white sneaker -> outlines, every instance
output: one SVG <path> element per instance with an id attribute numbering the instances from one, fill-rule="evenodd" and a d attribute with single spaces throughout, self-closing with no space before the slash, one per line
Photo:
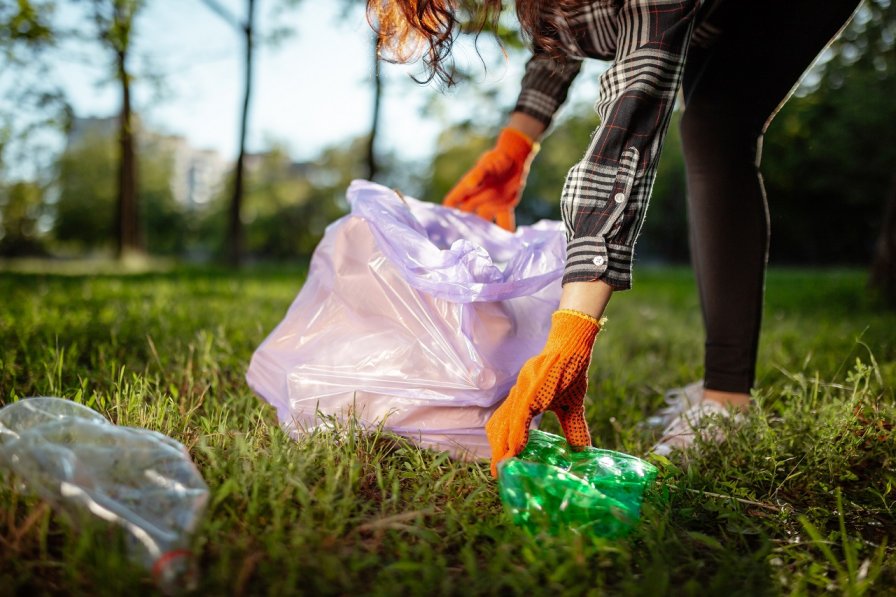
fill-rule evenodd
<path id="1" fill-rule="evenodd" d="M 690 408 L 702 402 L 704 385 L 702 379 L 682 387 L 668 390 L 665 395 L 665 406 L 643 421 L 642 426 L 648 428 L 665 428 L 677 417 Z"/>
<path id="2" fill-rule="evenodd" d="M 692 445 L 698 435 L 704 440 L 719 443 L 725 440 L 725 433 L 721 427 L 714 425 L 711 419 L 719 417 L 724 418 L 732 418 L 737 423 L 743 422 L 744 416 L 732 409 L 712 400 L 701 400 L 681 413 L 672 420 L 663 432 L 661 439 L 651 448 L 650 452 L 663 456 L 667 456 L 674 450 L 684 450 Z"/>

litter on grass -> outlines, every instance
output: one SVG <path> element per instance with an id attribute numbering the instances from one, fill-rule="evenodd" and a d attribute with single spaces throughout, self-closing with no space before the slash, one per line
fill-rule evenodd
<path id="1" fill-rule="evenodd" d="M 572 450 L 564 438 L 537 430 L 531 430 L 527 445 L 517 457 L 506 459 L 498 465 L 498 480 L 501 499 L 515 523 L 535 533 L 543 531 L 556 532 L 562 529 L 570 529 L 580 533 L 612 538 L 626 534 L 638 523 L 644 491 L 653 484 L 658 470 L 651 464 L 628 454 L 590 447 L 577 451 Z"/>
<path id="2" fill-rule="evenodd" d="M 36 397 L 18 401 L 0 409 L 0 470 L 13 473 L 23 489 L 38 495 L 64 514 L 77 526 L 99 521 L 122 528 L 130 558 L 152 572 L 154 580 L 165 593 L 189 588 L 195 580 L 189 547 L 191 537 L 205 508 L 208 497 L 208 488 L 183 445 L 168 436 L 146 429 L 118 426 L 88 407 L 62 398 Z"/>

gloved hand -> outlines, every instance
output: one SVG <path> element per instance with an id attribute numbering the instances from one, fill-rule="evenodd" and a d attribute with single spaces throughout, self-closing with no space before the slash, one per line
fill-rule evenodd
<path id="1" fill-rule="evenodd" d="M 572 447 L 591 446 L 590 434 L 584 415 L 584 398 L 587 386 L 587 373 L 594 341 L 602 325 L 596 319 L 580 312 L 569 310 L 559 310 L 554 313 L 548 339 L 542 352 L 525 363 L 514 386 L 505 401 L 493 414 L 485 428 L 492 451 L 491 473 L 497 477 L 497 465 L 501 460 L 518 454 L 528 441 L 530 422 L 538 414 L 550 409 L 558 416 L 565 436 Z"/>
<path id="2" fill-rule="evenodd" d="M 515 228 L 514 208 L 519 202 L 531 159 L 537 153 L 538 147 L 528 136 L 513 128 L 504 128 L 499 136 L 495 147 L 481 156 L 476 165 L 466 173 L 444 199 L 443 205 L 474 213 L 512 232 Z"/>

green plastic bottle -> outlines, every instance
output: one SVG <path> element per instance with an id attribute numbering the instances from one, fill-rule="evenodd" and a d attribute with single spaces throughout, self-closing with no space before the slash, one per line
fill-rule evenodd
<path id="1" fill-rule="evenodd" d="M 618 452 L 590 447 L 574 452 L 563 437 L 532 429 L 527 445 L 518 456 L 501 462 L 498 467 L 499 492 L 503 503 L 515 522 L 533 532 L 547 531 L 553 533 L 566 529 L 610 538 L 622 536 L 631 530 L 639 520 L 641 503 L 645 489 L 655 481 L 657 470 L 655 466 L 636 457 Z"/>

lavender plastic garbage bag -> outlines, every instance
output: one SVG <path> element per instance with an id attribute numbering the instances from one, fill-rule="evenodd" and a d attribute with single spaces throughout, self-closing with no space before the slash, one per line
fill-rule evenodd
<path id="1" fill-rule="evenodd" d="M 285 429 L 295 436 L 322 423 L 319 414 L 343 417 L 350 414 L 371 427 L 385 420 L 384 428 L 416 440 L 421 445 L 450 450 L 457 456 L 488 457 L 489 451 L 483 428 L 492 411 L 512 387 L 523 363 L 544 347 L 552 313 L 558 306 L 565 255 L 565 235 L 560 222 L 544 221 L 509 232 L 474 215 L 398 195 L 391 189 L 364 181 L 354 181 L 347 192 L 352 212 L 330 225 L 315 252 L 305 284 L 283 320 L 254 353 L 246 377 L 251 388 L 275 407 Z"/>

